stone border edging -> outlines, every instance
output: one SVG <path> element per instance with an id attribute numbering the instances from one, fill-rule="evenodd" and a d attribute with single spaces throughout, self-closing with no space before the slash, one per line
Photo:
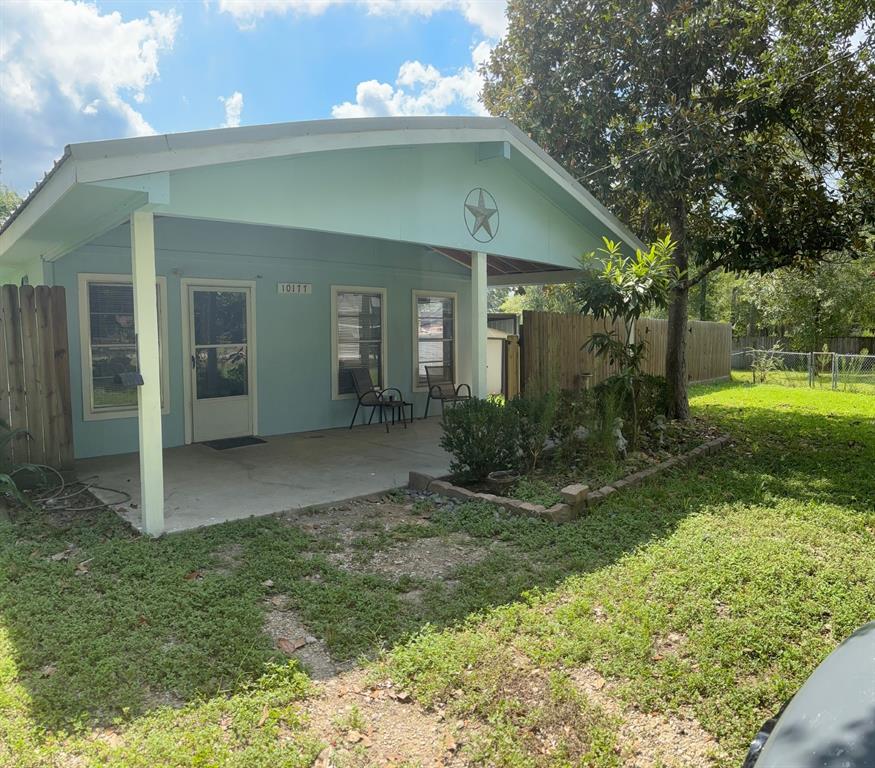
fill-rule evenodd
<path id="1" fill-rule="evenodd" d="M 557 523 L 570 521 L 579 518 L 587 508 L 594 506 L 617 491 L 638 485 L 646 479 L 672 468 L 689 463 L 701 456 L 714 454 L 723 448 L 730 440 L 728 434 L 706 442 L 685 453 L 670 458 L 663 462 L 631 474 L 593 491 L 585 484 L 572 484 L 561 489 L 562 502 L 549 507 L 489 493 L 474 492 L 444 480 L 436 479 L 428 475 L 413 471 L 409 473 L 408 489 L 427 491 L 460 501 L 484 501 L 502 507 L 505 511 L 531 517 L 535 517 Z"/>

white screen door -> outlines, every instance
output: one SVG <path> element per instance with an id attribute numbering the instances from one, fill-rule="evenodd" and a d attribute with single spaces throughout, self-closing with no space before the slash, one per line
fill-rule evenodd
<path id="1" fill-rule="evenodd" d="M 197 442 L 252 434 L 252 402 L 251 395 L 253 375 L 250 364 L 249 346 L 251 334 L 250 288 L 232 287 L 189 286 L 191 403 L 192 425 L 192 440 Z"/>

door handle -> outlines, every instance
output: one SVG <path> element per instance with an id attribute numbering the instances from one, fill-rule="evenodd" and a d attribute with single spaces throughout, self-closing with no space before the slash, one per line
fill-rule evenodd
<path id="1" fill-rule="evenodd" d="M 192 353 L 191 358 L 191 365 L 192 369 L 195 369 L 196 368 L 196 364 L 195 357 Z"/>

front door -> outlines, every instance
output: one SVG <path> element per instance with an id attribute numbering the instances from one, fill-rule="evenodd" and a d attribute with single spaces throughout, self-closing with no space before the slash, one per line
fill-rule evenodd
<path id="1" fill-rule="evenodd" d="M 252 397 L 253 374 L 250 363 L 251 315 L 249 287 L 192 285 L 188 288 L 190 348 L 192 439 L 196 442 L 253 434 Z"/>

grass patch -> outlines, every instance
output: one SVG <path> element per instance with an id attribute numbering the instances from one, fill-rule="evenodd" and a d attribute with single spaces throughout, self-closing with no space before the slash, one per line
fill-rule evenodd
<path id="1" fill-rule="evenodd" d="M 693 404 L 734 434 L 737 445 L 710 462 L 698 464 L 631 494 L 617 494 L 580 523 L 559 528 L 552 542 L 541 541 L 541 556 L 567 563 L 576 552 L 582 559 L 578 572 L 552 591 L 530 591 L 525 602 L 506 606 L 472 620 L 463 628 L 444 632 L 431 628 L 390 654 L 386 668 L 427 703 L 448 706 L 456 716 L 483 716 L 483 704 L 453 694 L 491 680 L 494 648 L 511 648 L 538 669 L 556 671 L 588 666 L 619 682 L 622 698 L 643 710 L 667 713 L 691 711 L 731 757 L 717 761 L 737 766 L 759 724 L 781 706 L 817 665 L 852 630 L 874 617 L 875 579 L 870 560 L 875 537 L 875 494 L 870 471 L 875 464 L 875 400 L 866 396 L 768 387 L 718 386 L 701 389 Z M 642 533 L 659 530 L 660 537 L 644 543 Z M 526 537 L 531 552 L 539 548 L 538 537 Z"/>
<path id="2" fill-rule="evenodd" d="M 279 517 L 245 520 L 152 541 L 135 536 L 111 514 L 94 514 L 60 527 L 44 516 L 0 524 L 0 764 L 33 766 L 72 763 L 131 765 L 308 765 L 319 746 L 300 721 L 299 703 L 309 690 L 304 676 L 280 656 L 262 630 L 267 597 L 279 593 L 339 660 L 388 649 L 384 668 L 421 701 L 480 724 L 468 755 L 485 763 L 518 766 L 619 764 L 616 721 L 572 686 L 570 672 L 586 666 L 610 679 L 625 702 L 660 713 L 691 712 L 727 751 L 726 766 L 739 764 L 748 739 L 839 641 L 874 614 L 875 582 L 870 559 L 875 537 L 875 398 L 848 393 L 724 383 L 696 390 L 694 412 L 732 434 L 735 445 L 722 453 L 611 497 L 583 520 L 562 526 L 498 514 L 489 505 L 415 506 L 429 520 L 387 528 L 362 526 L 351 549 L 363 558 L 416 540 L 465 534 L 484 552 L 440 579 L 416 580 L 342 569 L 330 559 L 339 542 L 312 536 Z M 412 586 L 422 594 L 414 602 L 403 597 Z"/>

